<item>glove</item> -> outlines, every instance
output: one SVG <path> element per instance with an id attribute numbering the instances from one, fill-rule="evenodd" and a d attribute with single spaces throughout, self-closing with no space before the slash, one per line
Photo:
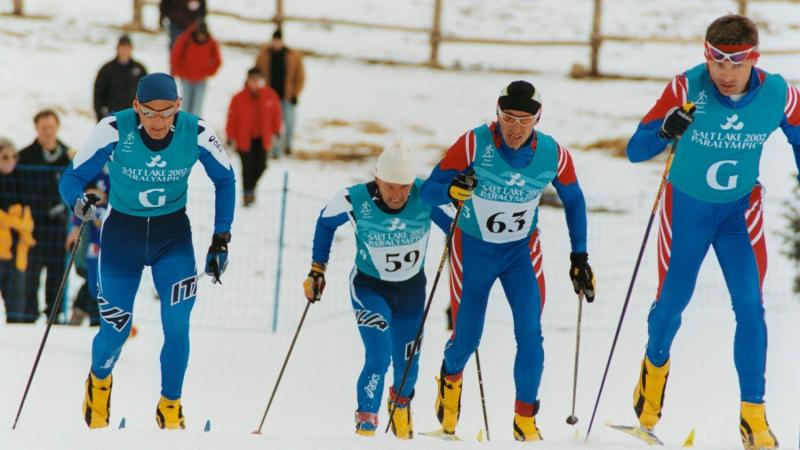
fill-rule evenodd
<path id="1" fill-rule="evenodd" d="M 212 283 L 216 283 L 221 284 L 221 276 L 226 269 L 228 261 L 227 245 L 232 237 L 228 231 L 223 233 L 217 233 L 212 236 L 212 243 L 208 250 L 205 268 L 205 273 L 212 277 Z"/>
<path id="2" fill-rule="evenodd" d="M 463 202 L 471 198 L 473 192 L 478 183 L 478 181 L 474 174 L 474 170 L 471 168 L 458 174 L 450 183 L 448 193 L 452 200 Z"/>
<path id="3" fill-rule="evenodd" d="M 669 111 L 662 125 L 659 135 L 664 138 L 673 139 L 682 135 L 693 121 L 693 114 L 695 110 L 694 106 L 687 107 L 685 104 L 683 108 L 674 108 Z"/>
<path id="4" fill-rule="evenodd" d="M 595 279 L 591 268 L 588 263 L 588 253 L 570 253 L 571 266 L 569 274 L 576 294 L 583 292 L 588 303 L 594 302 L 595 292 Z"/>
<path id="5" fill-rule="evenodd" d="M 313 303 L 320 300 L 321 296 L 326 284 L 324 274 L 326 267 L 325 263 L 312 262 L 311 269 L 303 285 L 305 295 L 308 301 Z"/>
<path id="6" fill-rule="evenodd" d="M 99 197 L 97 195 L 90 193 L 83 193 L 76 201 L 73 209 L 74 215 L 82 221 L 90 220 L 94 217 L 96 210 L 95 204 L 99 201 Z"/>

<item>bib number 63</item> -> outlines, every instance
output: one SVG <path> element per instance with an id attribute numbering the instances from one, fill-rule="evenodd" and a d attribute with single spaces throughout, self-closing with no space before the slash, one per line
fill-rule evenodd
<path id="1" fill-rule="evenodd" d="M 486 222 L 486 226 L 487 230 L 493 233 L 501 233 L 505 232 L 512 233 L 521 231 L 525 226 L 526 222 L 524 218 L 526 211 L 518 211 L 510 214 L 510 218 L 506 212 L 498 212 L 489 216 Z"/>

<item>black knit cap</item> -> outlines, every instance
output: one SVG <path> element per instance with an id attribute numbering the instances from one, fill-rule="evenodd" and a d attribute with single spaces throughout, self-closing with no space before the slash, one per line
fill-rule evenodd
<path id="1" fill-rule="evenodd" d="M 541 99 L 538 91 L 530 82 L 519 80 L 512 82 L 502 90 L 498 99 L 498 104 L 501 110 L 513 109 L 529 113 L 535 116 L 539 111 L 541 107 Z"/>
<path id="2" fill-rule="evenodd" d="M 128 34 L 124 34 L 119 37 L 117 46 L 123 45 L 132 46 L 132 42 L 131 39 Z"/>

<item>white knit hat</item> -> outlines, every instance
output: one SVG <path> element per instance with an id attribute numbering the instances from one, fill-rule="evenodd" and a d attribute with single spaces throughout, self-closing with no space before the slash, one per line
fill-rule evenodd
<path id="1" fill-rule="evenodd" d="M 384 147 L 383 151 L 377 160 L 375 170 L 375 176 L 385 182 L 400 184 L 413 184 L 416 174 L 414 167 L 412 151 L 399 140 L 394 140 Z"/>

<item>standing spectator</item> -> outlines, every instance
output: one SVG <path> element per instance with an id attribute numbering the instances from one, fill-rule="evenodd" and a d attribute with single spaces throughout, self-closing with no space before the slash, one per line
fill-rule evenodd
<path id="1" fill-rule="evenodd" d="M 15 169 L 18 155 L 11 141 L 0 137 L 0 289 L 5 305 L 7 323 L 17 323 L 25 321 L 25 298 L 24 294 L 25 284 L 25 270 L 27 269 L 28 249 L 35 244 L 32 233 L 33 223 L 30 208 L 26 204 L 18 173 Z"/>
<path id="2" fill-rule="evenodd" d="M 72 227 L 65 243 L 67 250 L 73 250 L 79 236 L 82 236 L 80 245 L 76 251 L 74 266 L 77 274 L 86 280 L 84 284 L 80 289 L 73 304 L 69 325 L 80 325 L 85 317 L 89 317 L 90 326 L 99 326 L 98 285 L 98 261 L 100 250 L 100 236 L 102 220 L 107 210 L 110 179 L 107 169 L 104 169 L 92 180 L 87 185 L 84 192 L 93 194 L 99 199 L 96 204 L 95 213 L 87 222 L 82 235 L 79 235 L 82 220 L 76 216 L 72 216 Z"/>
<path id="3" fill-rule="evenodd" d="M 195 22 L 204 20 L 207 12 L 205 0 L 161 0 L 159 8 L 160 12 L 159 24 L 163 27 L 165 19 L 169 22 L 169 48 L 171 50 L 178 36 L 186 29 Z"/>
<path id="4" fill-rule="evenodd" d="M 26 279 L 25 295 L 26 299 L 26 318 L 33 323 L 39 315 L 38 296 L 40 275 L 43 268 L 47 270 L 45 297 L 46 306 L 45 314 L 49 315 L 52 305 L 55 300 L 61 279 L 64 273 L 66 256 L 64 247 L 67 231 L 67 210 L 61 199 L 58 189 L 59 180 L 63 171 L 69 164 L 73 151 L 56 137 L 61 123 L 58 116 L 53 110 L 45 109 L 33 116 L 37 136 L 34 142 L 19 152 L 19 165 L 20 177 L 24 182 L 24 190 L 30 197 L 30 203 L 35 226 L 33 235 L 38 244 L 31 252 Z"/>
<path id="5" fill-rule="evenodd" d="M 226 131 L 230 147 L 234 147 L 241 158 L 244 195 L 244 206 L 248 206 L 255 201 L 255 190 L 257 183 L 267 166 L 267 153 L 272 147 L 273 136 L 280 134 L 281 116 L 281 107 L 280 100 L 275 91 L 263 85 L 263 79 L 258 69 L 254 67 L 249 70 L 244 88 L 236 94 L 231 100 L 228 112 Z"/>
<path id="6" fill-rule="evenodd" d="M 207 78 L 214 75 L 221 65 L 222 61 L 218 42 L 210 34 L 205 23 L 201 22 L 188 28 L 179 36 L 172 49 L 171 56 L 172 75 L 181 78 L 181 84 L 183 96 L 182 104 L 185 111 L 200 116 L 204 97 Z"/>
<path id="7" fill-rule="evenodd" d="M 131 57 L 132 51 L 132 43 L 128 35 L 122 35 L 118 41 L 115 58 L 102 66 L 97 75 L 94 86 L 94 108 L 98 122 L 103 118 L 118 111 L 131 107 L 135 94 L 138 80 L 147 74 L 147 70 L 142 64 Z"/>
<path id="8" fill-rule="evenodd" d="M 282 111 L 285 131 L 280 142 L 276 144 L 276 148 L 273 152 L 273 157 L 278 157 L 281 150 L 287 155 L 291 154 L 292 137 L 295 124 L 295 110 L 299 96 L 304 86 L 305 76 L 303 61 L 301 52 L 287 47 L 282 40 L 282 32 L 280 28 L 274 32 L 271 42 L 260 51 L 256 60 L 256 64 L 269 85 L 275 90 L 282 101 Z"/>

